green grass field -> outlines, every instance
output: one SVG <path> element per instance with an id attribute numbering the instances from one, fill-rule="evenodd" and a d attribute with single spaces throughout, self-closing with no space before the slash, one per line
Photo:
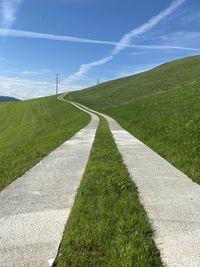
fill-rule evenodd
<path id="1" fill-rule="evenodd" d="M 183 85 L 190 84 L 190 83 L 200 79 L 200 56 L 193 56 L 195 57 L 190 57 L 164 64 L 149 71 L 135 75 L 104 83 L 94 87 L 71 93 L 70 99 L 78 101 L 87 106 L 98 109 L 105 110 L 109 109 L 113 107 L 117 107 L 131 103 L 136 100 L 141 99 L 154 94 L 158 94 L 165 91 L 174 89 Z"/>
<path id="2" fill-rule="evenodd" d="M 73 136 L 78 131 L 86 125 L 90 120 L 89 116 L 69 104 L 57 100 L 57 97 L 53 96 L 34 100 L 12 103 L 0 103 L 0 189 L 3 188 L 30 168 L 50 152 L 66 140 Z"/>
<path id="3" fill-rule="evenodd" d="M 183 59 L 162 65 L 150 71 L 114 81 L 109 82 L 92 88 L 70 94 L 69 98 L 82 104 L 107 114 L 115 119 L 126 129 L 132 134 L 137 137 L 189 176 L 196 182 L 200 183 L 200 120 L 200 56 L 196 56 Z"/>
<path id="4" fill-rule="evenodd" d="M 159 267 L 163 266 L 161 262 L 159 254 L 152 238 L 153 233 L 150 225 L 147 219 L 145 212 L 138 199 L 137 191 L 124 166 L 120 155 L 114 143 L 111 133 L 105 120 L 101 120 L 88 164 L 71 213 L 65 230 L 58 257 L 55 266 L 60 267 L 78 266 L 82 267 L 105 266 L 115 266 Z"/>

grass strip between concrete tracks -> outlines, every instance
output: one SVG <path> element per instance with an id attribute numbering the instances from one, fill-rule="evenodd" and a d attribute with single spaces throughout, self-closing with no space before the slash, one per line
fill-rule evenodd
<path id="1" fill-rule="evenodd" d="M 142 205 L 139 201 L 136 187 L 129 176 L 128 172 L 117 149 L 106 121 L 101 119 L 100 125 L 97 131 L 96 138 L 84 176 L 76 197 L 75 203 L 68 221 L 60 248 L 59 255 L 54 266 L 60 267 L 69 266 L 108 266 L 119 267 L 123 266 L 152 267 L 163 266 L 157 249 L 152 238 L 153 232 Z"/>
<path id="2" fill-rule="evenodd" d="M 66 97 L 71 100 L 108 115 L 112 117 L 120 123 L 120 125 L 163 157 L 195 181 L 200 184 L 200 104 L 200 82 L 199 78 L 200 68 L 200 56 L 194 56 L 167 63 L 146 72 L 101 84 L 97 86 L 76 92 L 72 92 Z"/>

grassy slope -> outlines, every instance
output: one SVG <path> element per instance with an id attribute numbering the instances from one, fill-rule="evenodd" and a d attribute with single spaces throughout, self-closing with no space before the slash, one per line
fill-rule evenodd
<path id="1" fill-rule="evenodd" d="M 0 96 L 0 102 L 9 102 L 18 101 L 20 100 L 12 97 L 4 96 Z"/>
<path id="2" fill-rule="evenodd" d="M 144 99 L 128 105 L 110 110 L 108 112 L 111 116 L 117 119 L 123 126 L 140 139 L 184 172 L 190 177 L 197 182 L 200 183 L 200 82 L 196 82 L 192 85 L 171 91 L 169 91 L 163 94 Z"/>
<path id="3" fill-rule="evenodd" d="M 106 266 L 118 266 L 157 267 L 162 265 L 159 255 L 152 238 L 152 231 L 143 208 L 139 202 L 136 189 L 130 178 L 114 143 L 111 133 L 108 128 L 107 124 L 103 119 L 100 123 L 89 161 L 80 187 L 77 194 L 76 200 L 68 221 L 59 253 L 56 266 L 58 267 L 71 266 L 81 267 Z"/>
<path id="4" fill-rule="evenodd" d="M 150 71 L 130 77 L 103 84 L 101 86 L 70 94 L 70 98 L 95 109 L 101 111 L 110 115 L 120 122 L 121 125 L 148 145 L 200 184 L 200 146 L 199 142 L 200 138 L 200 82 L 198 82 L 200 70 L 200 56 L 196 56 L 180 60 L 165 64 Z"/>
<path id="5" fill-rule="evenodd" d="M 131 103 L 136 100 L 150 95 L 159 93 L 167 90 L 174 89 L 182 85 L 189 84 L 194 81 L 200 79 L 200 56 L 195 56 L 187 58 L 164 64 L 149 71 L 139 74 L 108 82 L 82 91 L 75 92 L 71 95 L 71 99 L 75 100 L 93 108 L 99 109 L 103 110 L 104 109 L 121 106 L 126 104 Z"/>
<path id="6" fill-rule="evenodd" d="M 58 101 L 56 96 L 27 101 L 12 103 L 1 103 L 0 106 L 0 189 L 1 189 L 10 183 L 14 179 L 22 174 L 47 154 L 73 135 L 82 128 L 89 122 L 89 116 L 69 104 Z"/>

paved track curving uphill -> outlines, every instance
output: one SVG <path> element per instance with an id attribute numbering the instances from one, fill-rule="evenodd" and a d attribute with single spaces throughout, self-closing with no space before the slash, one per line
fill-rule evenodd
<path id="1" fill-rule="evenodd" d="M 0 192 L 0 266 L 3 267 L 40 267 L 51 266 L 57 254 L 59 245 L 61 241 L 64 228 L 75 198 L 76 192 L 78 188 L 86 166 L 94 139 L 99 120 L 97 116 L 90 113 L 91 117 L 90 123 L 84 128 L 50 154 L 34 167 L 21 177 L 16 180 L 6 188 Z"/>
<path id="2" fill-rule="evenodd" d="M 116 121 L 109 117 L 76 103 L 69 102 L 83 111 L 91 113 L 92 119 L 88 126 L 86 127 L 44 159 L 27 173 L 0 192 L 0 267 L 29 266 L 50 266 L 56 256 L 66 222 L 73 204 L 76 192 L 82 178 L 93 142 L 98 124 L 99 119 L 92 113 L 96 113 L 106 117 L 115 141 L 131 176 L 138 188 L 140 199 L 144 206 L 155 232 L 155 241 L 165 264 L 169 267 L 200 267 L 200 187 L 180 171 L 122 128 Z M 62 95 L 59 100 L 66 101 Z"/>
<path id="3" fill-rule="evenodd" d="M 88 111 L 104 116 L 108 122 L 116 144 L 121 154 L 131 176 L 138 188 L 140 199 L 144 206 L 150 220 L 155 231 L 155 241 L 160 252 L 164 263 L 169 267 L 200 267 L 200 185 L 195 183 L 183 173 L 177 169 L 164 159 L 121 127 L 117 122 L 108 116 L 87 108 L 79 104 L 80 107 Z"/>

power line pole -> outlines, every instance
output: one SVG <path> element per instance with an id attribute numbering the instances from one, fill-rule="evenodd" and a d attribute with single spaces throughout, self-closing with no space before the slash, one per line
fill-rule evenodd
<path id="1" fill-rule="evenodd" d="M 56 96 L 58 94 L 58 90 L 59 80 L 59 74 L 57 72 L 56 77 Z"/>
<path id="2" fill-rule="evenodd" d="M 100 83 L 100 79 L 98 77 L 97 81 L 97 85 L 101 84 Z"/>

